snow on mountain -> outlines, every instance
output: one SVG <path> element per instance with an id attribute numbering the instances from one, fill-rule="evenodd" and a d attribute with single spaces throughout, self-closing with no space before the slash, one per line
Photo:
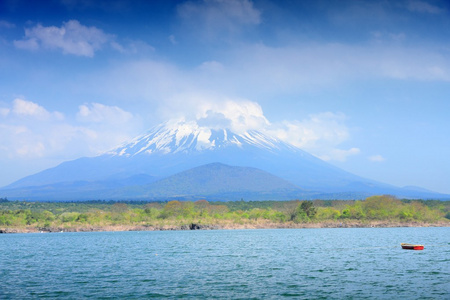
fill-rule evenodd
<path id="1" fill-rule="evenodd" d="M 130 157 L 136 155 L 157 153 L 162 154 L 179 153 L 177 152 L 190 153 L 198 151 L 213 150 L 234 146 L 242 147 L 244 145 L 249 145 L 270 151 L 276 151 L 282 148 L 289 149 L 296 152 L 296 148 L 273 138 L 256 131 L 250 131 L 240 134 L 233 133 L 228 129 L 213 129 L 206 127 L 201 127 L 195 121 L 187 122 L 179 121 L 177 122 L 167 122 L 155 127 L 148 132 L 123 145 L 111 150 L 107 154 Z"/>

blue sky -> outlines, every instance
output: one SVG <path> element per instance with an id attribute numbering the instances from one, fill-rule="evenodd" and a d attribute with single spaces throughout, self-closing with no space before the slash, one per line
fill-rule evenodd
<path id="1" fill-rule="evenodd" d="M 70 0 L 36 1 L 6 0 L 0 2 L 0 169 L 0 186 L 8 184 L 22 177 L 82 156 L 94 156 L 136 136 L 154 125 L 172 118 L 198 119 L 207 117 L 211 122 L 222 122 L 225 117 L 235 130 L 258 129 L 292 143 L 332 164 L 359 175 L 399 186 L 416 185 L 439 192 L 450 193 L 450 58 L 450 4 L 446 1 L 268 1 L 231 0 L 175 1 L 106 1 Z"/>

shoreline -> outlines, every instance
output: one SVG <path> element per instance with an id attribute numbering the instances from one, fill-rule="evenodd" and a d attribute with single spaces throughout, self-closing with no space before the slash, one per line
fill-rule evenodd
<path id="1" fill-rule="evenodd" d="M 82 226 L 78 225 L 74 226 L 54 227 L 38 227 L 34 226 L 24 227 L 0 227 L 0 234 L 23 233 L 45 233 L 68 232 L 113 232 L 136 231 L 167 231 L 208 230 L 228 230 L 251 229 L 291 229 L 336 228 L 390 228 L 413 227 L 450 227 L 450 222 L 424 223 L 426 222 L 408 222 L 382 221 L 360 222 L 356 221 L 338 222 L 333 221 L 329 222 L 305 223 L 256 223 L 238 224 L 234 223 L 210 224 L 190 223 L 178 225 L 179 224 L 161 225 L 110 225 L 100 226 L 88 225 Z"/>

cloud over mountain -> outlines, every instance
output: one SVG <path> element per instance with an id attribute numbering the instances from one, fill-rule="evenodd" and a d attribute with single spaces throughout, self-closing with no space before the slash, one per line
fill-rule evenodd
<path id="1" fill-rule="evenodd" d="M 94 155 L 128 139 L 144 130 L 141 120 L 142 116 L 136 115 L 115 106 L 110 106 L 98 103 L 86 103 L 80 106 L 75 116 L 65 116 L 59 112 L 51 112 L 42 106 L 34 102 L 16 98 L 9 107 L 2 107 L 2 118 L 4 133 L 4 139 L 9 141 L 3 148 L 11 157 L 14 153 L 31 155 L 39 153 L 39 156 L 48 155 L 54 151 L 65 151 L 68 159 L 77 152 L 86 155 Z M 180 106 L 180 110 L 173 109 L 167 110 L 165 116 L 175 120 L 180 120 L 191 122 L 197 126 L 212 128 L 226 128 L 238 133 L 242 133 L 252 130 L 257 130 L 274 136 L 284 141 L 295 145 L 327 160 L 342 160 L 349 154 L 358 154 L 357 148 L 350 150 L 345 154 L 338 148 L 341 143 L 349 139 L 350 132 L 345 123 L 345 118 L 343 114 L 324 113 L 313 115 L 302 121 L 270 122 L 266 117 L 260 105 L 256 102 L 243 99 L 218 98 L 191 98 L 187 97 L 184 101 L 184 106 Z M 41 151 L 27 151 L 23 149 L 41 149 Z"/>

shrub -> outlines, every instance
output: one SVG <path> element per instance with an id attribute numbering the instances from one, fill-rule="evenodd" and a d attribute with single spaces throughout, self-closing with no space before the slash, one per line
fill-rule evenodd
<path id="1" fill-rule="evenodd" d="M 62 213 L 59 218 L 60 218 L 61 221 L 65 223 L 68 222 L 74 222 L 78 218 L 80 214 L 76 212 L 64 212 L 66 213 Z"/>

